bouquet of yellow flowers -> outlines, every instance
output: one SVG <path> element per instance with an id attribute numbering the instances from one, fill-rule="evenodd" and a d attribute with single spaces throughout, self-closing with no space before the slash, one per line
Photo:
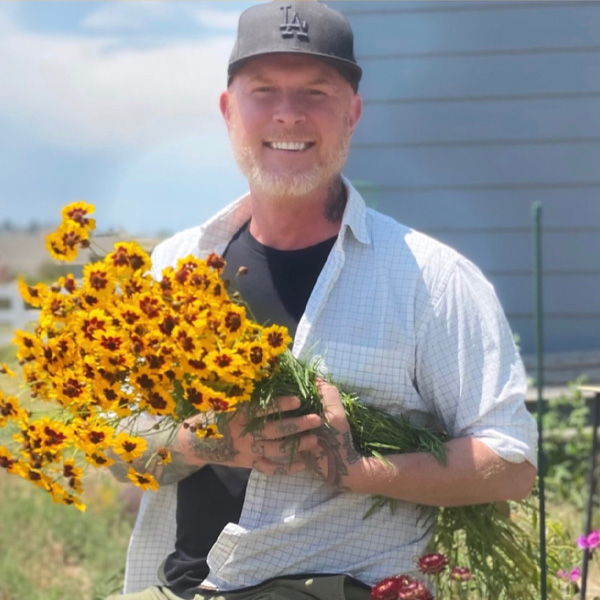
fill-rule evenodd
<path id="1" fill-rule="evenodd" d="M 252 426 L 259 427 L 278 395 L 297 395 L 301 401 L 301 413 L 323 413 L 317 387 L 318 365 L 301 363 L 287 350 L 291 340 L 286 329 L 277 325 L 263 326 L 251 320 L 241 299 L 230 297 L 221 276 L 225 261 L 214 253 L 204 259 L 188 256 L 153 278 L 148 254 L 135 242 L 119 242 L 101 259 L 85 265 L 80 281 L 68 274 L 50 285 L 19 283 L 24 301 L 41 310 L 34 331 L 16 331 L 17 355 L 32 403 L 42 409 L 38 416 L 15 397 L 0 391 L 0 427 L 13 428 L 13 447 L 0 446 L 0 467 L 27 480 L 51 494 L 55 501 L 85 510 L 81 497 L 83 466 L 108 467 L 117 459 L 129 465 L 128 478 L 142 489 L 158 489 L 158 483 L 150 472 L 132 466 L 147 450 L 146 439 L 119 428 L 120 423 L 146 413 L 159 417 L 153 427 L 174 433 L 180 424 L 195 415 L 193 430 L 200 437 L 219 436 L 217 416 L 248 406 Z M 501 506 L 491 504 L 439 510 L 433 546 L 475 574 L 470 583 L 482 599 L 536 599 L 539 571 L 534 507 L 521 502 L 512 516 Z M 355 448 L 365 456 L 376 456 L 385 461 L 385 454 L 420 451 L 431 452 L 443 465 L 448 436 L 366 406 L 353 395 L 341 393 Z M 71 261 L 81 248 L 90 247 L 94 206 L 77 201 L 63 208 L 61 226 L 46 239 L 49 253 L 58 260 Z M 160 447 L 145 464 L 167 464 L 171 458 L 167 447 Z M 375 497 L 372 511 L 387 505 L 393 510 L 394 500 Z M 15 376 L 7 366 L 0 365 L 0 373 Z"/>
<path id="2" fill-rule="evenodd" d="M 80 283 L 70 274 L 49 285 L 29 286 L 21 280 L 20 291 L 24 300 L 41 311 L 35 332 L 16 331 L 17 355 L 31 396 L 51 404 L 50 416 L 36 417 L 19 405 L 17 398 L 0 392 L 0 427 L 12 420 L 18 430 L 13 439 L 20 448 L 15 452 L 0 446 L 0 466 L 31 481 L 51 494 L 55 501 L 82 508 L 80 457 L 95 466 L 108 467 L 115 455 L 129 464 L 146 452 L 146 439 L 116 430 L 121 420 L 145 413 L 162 417 L 160 427 L 173 429 L 191 415 L 200 414 L 207 417 L 194 425 L 198 436 L 218 436 L 214 415 L 234 410 L 238 404 L 250 401 L 256 382 L 270 375 L 278 357 L 291 342 L 286 330 L 278 326 L 262 327 L 248 318 L 244 306 L 230 300 L 220 275 L 225 262 L 214 253 L 203 260 L 191 256 L 179 261 L 175 268 L 165 268 L 159 281 L 149 274 L 150 261 L 146 252 L 136 243 L 118 243 L 101 261 L 85 265 Z M 73 260 L 79 248 L 88 246 L 95 220 L 88 218 L 94 207 L 80 201 L 63 208 L 63 220 L 58 230 L 46 239 L 51 256 L 63 260 Z M 129 468 L 129 479 L 144 489 L 159 487 L 152 475 Z M 166 448 L 158 459 L 164 464 L 170 460 Z"/>

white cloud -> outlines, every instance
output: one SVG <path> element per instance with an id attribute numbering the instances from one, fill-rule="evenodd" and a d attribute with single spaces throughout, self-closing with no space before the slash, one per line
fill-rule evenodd
<path id="1" fill-rule="evenodd" d="M 198 9 L 191 12 L 197 23 L 198 23 L 204 27 L 215 29 L 222 29 L 235 31 L 237 27 L 240 12 L 231 10 L 227 11 L 207 9 Z"/>
<path id="2" fill-rule="evenodd" d="M 154 20 L 167 18 L 170 14 L 169 8 L 165 2 L 159 0 L 151 1 L 140 0 L 135 2 L 113 2 L 103 5 L 89 14 L 83 19 L 82 24 L 84 28 L 96 30 L 122 30 L 127 31 L 136 30 Z"/>
<path id="3" fill-rule="evenodd" d="M 154 139 L 163 138 L 199 128 L 204 120 L 221 119 L 218 110 L 218 95 L 225 85 L 226 64 L 235 34 L 201 38 L 197 41 L 177 41 L 157 47 L 132 49 L 125 47 L 119 37 L 90 38 L 83 35 L 60 35 L 23 32 L 8 22 L 5 14 L 0 20 L 2 33 L 0 40 L 0 111 L 29 131 L 57 143 L 78 147 L 140 146 Z"/>

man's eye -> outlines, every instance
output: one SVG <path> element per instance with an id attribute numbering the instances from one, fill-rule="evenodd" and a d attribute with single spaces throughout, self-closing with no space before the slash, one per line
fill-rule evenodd
<path id="1" fill-rule="evenodd" d="M 312 96 L 324 96 L 325 94 L 326 93 L 322 90 L 318 89 L 311 89 L 307 92 Z"/>

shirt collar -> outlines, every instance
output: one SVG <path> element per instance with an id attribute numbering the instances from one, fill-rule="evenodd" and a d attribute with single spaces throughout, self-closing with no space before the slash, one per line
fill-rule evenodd
<path id="1" fill-rule="evenodd" d="M 367 207 L 361 195 L 346 177 L 342 177 L 343 182 L 348 192 L 347 201 L 340 230 L 340 236 L 344 236 L 345 230 L 350 229 L 356 240 L 364 244 L 371 244 L 371 237 L 367 225 Z"/>
<path id="2" fill-rule="evenodd" d="M 219 233 L 219 239 L 209 240 L 217 245 L 227 243 L 243 224 L 251 218 L 250 194 L 246 193 L 218 213 L 203 226 L 204 231 L 208 236 L 214 229 L 213 225 L 220 225 L 216 229 Z M 356 240 L 364 244 L 371 244 L 371 237 L 367 225 L 367 207 L 361 195 L 346 177 L 342 176 L 342 180 L 348 192 L 346 205 L 342 219 L 339 237 L 344 241 L 346 232 L 350 230 Z"/>

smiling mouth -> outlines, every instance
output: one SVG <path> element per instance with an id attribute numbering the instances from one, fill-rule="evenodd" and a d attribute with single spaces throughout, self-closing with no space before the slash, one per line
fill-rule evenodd
<path id="1" fill-rule="evenodd" d="M 310 148 L 314 145 L 314 142 L 264 142 L 264 145 L 269 148 L 275 150 L 293 151 L 294 152 L 304 151 Z"/>

